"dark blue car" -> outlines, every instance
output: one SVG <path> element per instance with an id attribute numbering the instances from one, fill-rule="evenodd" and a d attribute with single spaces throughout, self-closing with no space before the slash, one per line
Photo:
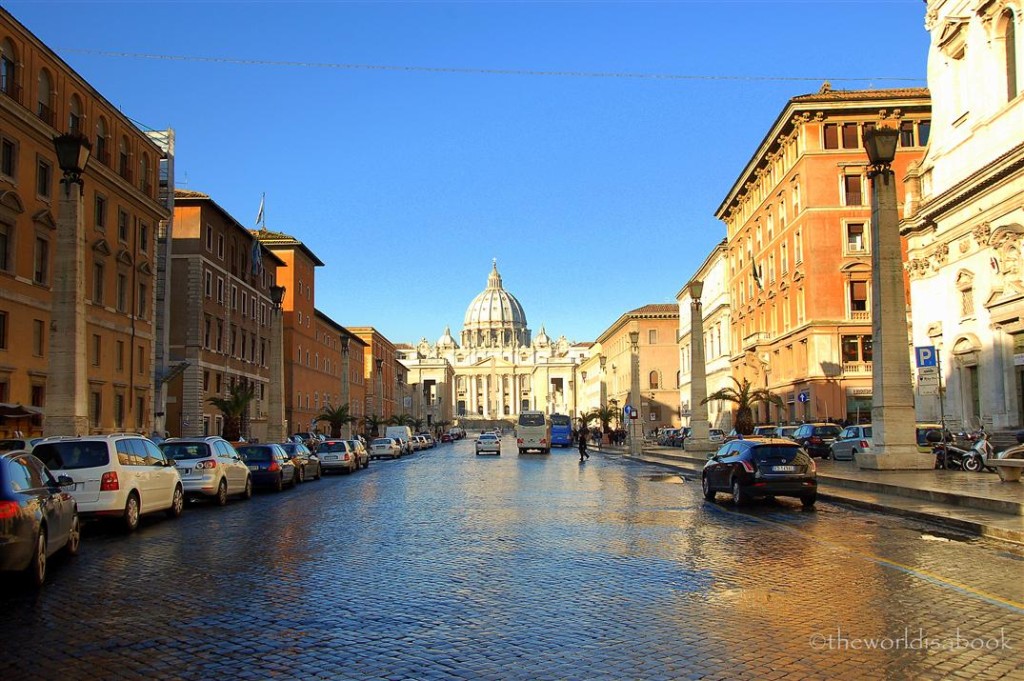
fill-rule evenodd
<path id="1" fill-rule="evenodd" d="M 250 469 L 253 485 L 260 487 L 268 487 L 276 491 L 281 491 L 285 485 L 294 487 L 299 480 L 297 467 L 279 444 L 248 444 L 234 447 Z"/>
<path id="2" fill-rule="evenodd" d="M 0 455 L 0 570 L 23 572 L 34 586 L 42 586 L 46 577 L 48 558 L 63 548 L 68 555 L 78 555 L 80 540 L 80 522 L 76 501 L 66 489 L 74 487 L 74 482 L 67 476 L 56 478 L 39 459 L 24 451 L 13 451 Z"/>

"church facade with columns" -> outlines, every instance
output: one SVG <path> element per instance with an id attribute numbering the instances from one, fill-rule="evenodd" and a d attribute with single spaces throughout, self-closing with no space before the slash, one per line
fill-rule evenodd
<path id="1" fill-rule="evenodd" d="M 521 411 L 532 410 L 575 416 L 582 407 L 578 394 L 578 366 L 589 354 L 592 343 L 572 343 L 563 336 L 553 340 L 542 327 L 535 337 L 529 327 L 524 309 L 516 297 L 505 289 L 495 260 L 483 291 L 470 302 L 465 314 L 462 328 L 456 338 L 448 326 L 435 344 L 423 337 L 417 345 L 400 347 L 400 361 L 409 370 L 407 375 L 414 393 L 422 398 L 413 402 L 414 412 L 418 404 L 424 405 L 424 414 L 411 414 L 429 418 L 434 413 L 444 413 L 444 402 L 451 406 L 452 417 L 461 422 L 514 420 Z"/>

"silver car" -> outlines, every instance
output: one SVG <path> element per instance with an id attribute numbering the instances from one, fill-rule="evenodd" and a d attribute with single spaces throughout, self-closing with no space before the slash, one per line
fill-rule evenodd
<path id="1" fill-rule="evenodd" d="M 403 455 L 402 446 L 399 441 L 393 438 L 376 438 L 371 443 L 369 451 L 370 457 L 374 459 L 385 458 L 397 459 Z"/>
<path id="2" fill-rule="evenodd" d="M 198 438 L 171 438 L 158 445 L 167 458 L 172 460 L 180 475 L 186 496 L 193 498 L 207 498 L 215 500 L 219 506 L 226 505 L 229 497 L 235 495 L 245 499 L 251 498 L 253 487 L 249 468 L 229 442 L 220 437 L 210 436 Z"/>
<path id="3" fill-rule="evenodd" d="M 476 439 L 475 446 L 476 454 L 479 455 L 483 453 L 491 453 L 500 456 L 501 452 L 501 442 L 500 437 L 493 433 L 483 433 Z"/>
<path id="4" fill-rule="evenodd" d="M 362 468 L 368 468 L 370 464 L 370 457 L 369 452 L 361 439 L 352 439 L 347 441 L 355 452 L 357 461 Z"/>
<path id="5" fill-rule="evenodd" d="M 360 466 L 357 452 L 351 441 L 339 439 L 329 439 L 320 445 L 318 452 L 321 467 L 324 472 L 344 471 L 349 474 L 358 470 Z"/>
<path id="6" fill-rule="evenodd" d="M 836 460 L 853 460 L 857 454 L 869 452 L 871 448 L 872 427 L 869 423 L 863 425 L 849 426 L 843 429 L 836 439 L 830 446 L 832 458 Z"/>

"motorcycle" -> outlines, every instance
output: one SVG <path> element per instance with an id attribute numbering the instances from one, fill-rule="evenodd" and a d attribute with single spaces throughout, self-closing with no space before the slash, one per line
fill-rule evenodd
<path id="1" fill-rule="evenodd" d="M 996 454 L 993 447 L 989 441 L 986 433 L 982 430 L 977 440 L 974 444 L 971 449 L 962 460 L 962 466 L 964 471 L 979 472 L 985 470 L 991 472 L 995 472 L 995 468 L 987 465 L 988 459 L 995 458 Z"/>
<path id="2" fill-rule="evenodd" d="M 935 469 L 963 470 L 963 462 L 968 453 L 967 450 L 953 444 L 953 435 L 947 430 L 931 430 L 926 435 L 926 440 L 932 444 L 932 452 L 935 456 Z"/>

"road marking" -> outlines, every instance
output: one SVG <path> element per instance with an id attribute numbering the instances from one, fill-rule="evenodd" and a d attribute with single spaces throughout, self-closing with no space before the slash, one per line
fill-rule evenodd
<path id="1" fill-rule="evenodd" d="M 826 539 L 819 538 L 786 524 L 733 510 L 714 504 L 715 510 L 761 523 L 771 525 L 822 545 L 852 554 L 866 561 L 897 570 L 944 588 L 962 593 L 1012 611 L 1024 615 L 1024 602 L 1010 600 L 927 571 L 916 568 Z"/>

